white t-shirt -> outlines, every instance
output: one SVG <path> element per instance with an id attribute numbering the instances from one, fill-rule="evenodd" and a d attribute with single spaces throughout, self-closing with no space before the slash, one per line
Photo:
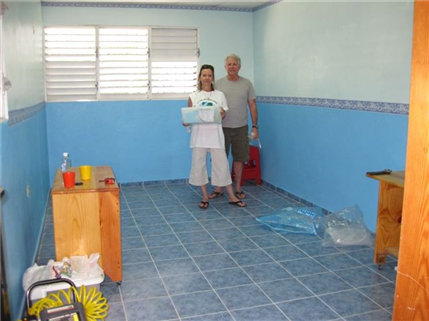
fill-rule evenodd
<path id="1" fill-rule="evenodd" d="M 208 123 L 206 124 L 196 124 L 192 125 L 192 130 L 190 144 L 191 148 L 197 147 L 204 148 L 225 148 L 224 136 L 221 124 Z M 190 95 L 193 107 L 200 106 L 215 106 L 222 107 L 225 111 L 228 110 L 227 102 L 224 94 L 221 91 L 215 90 L 210 92 L 202 91 L 195 92 Z"/>

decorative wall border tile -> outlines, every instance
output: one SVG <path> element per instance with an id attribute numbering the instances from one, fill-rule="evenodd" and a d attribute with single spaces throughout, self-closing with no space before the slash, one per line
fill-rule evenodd
<path id="1" fill-rule="evenodd" d="M 283 1 L 284 0 L 273 0 L 269 1 L 269 2 L 257 7 L 252 10 L 254 12 L 256 12 L 257 11 L 273 5 L 279 3 Z"/>
<path id="2" fill-rule="evenodd" d="M 257 96 L 257 103 L 285 104 L 283 105 L 299 105 L 330 108 L 376 112 L 408 115 L 409 111 L 409 104 L 378 102 L 365 101 L 345 100 L 314 98 L 287 97 L 267 96 Z"/>
<path id="3" fill-rule="evenodd" d="M 151 187 L 160 186 L 171 185 L 188 184 L 188 179 L 177 179 L 173 180 L 164 180 L 150 181 L 136 182 L 122 183 L 118 183 L 121 187 L 125 188 L 134 187 Z"/>
<path id="4" fill-rule="evenodd" d="M 150 4 L 128 3 L 109 3 L 105 2 L 95 3 L 73 2 L 55 2 L 43 1 L 41 6 L 48 7 L 90 7 L 113 8 L 122 8 L 145 9 L 163 9 L 186 10 L 198 10 L 221 11 L 244 12 L 253 12 L 253 10 L 248 8 L 232 8 L 220 7 L 204 6 L 182 5 L 164 5 Z"/>
<path id="5" fill-rule="evenodd" d="M 100 2 L 96 3 L 78 2 L 57 2 L 43 1 L 41 2 L 42 6 L 47 7 L 90 7 L 113 8 L 120 8 L 153 9 L 167 9 L 190 10 L 200 10 L 219 11 L 242 12 L 254 12 L 283 1 L 284 0 L 273 0 L 260 6 L 255 8 L 236 8 L 222 7 L 208 6 L 200 5 L 202 6 L 188 5 L 167 5 L 132 3 L 116 3 Z"/>
<path id="6" fill-rule="evenodd" d="M 34 106 L 29 107 L 16 110 L 9 111 L 9 118 L 8 125 L 11 126 L 30 118 L 45 108 L 45 102 L 42 102 Z"/>

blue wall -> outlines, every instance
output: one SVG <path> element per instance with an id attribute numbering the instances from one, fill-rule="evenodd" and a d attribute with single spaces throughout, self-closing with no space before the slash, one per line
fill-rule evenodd
<path id="1" fill-rule="evenodd" d="M 61 154 L 65 151 L 69 152 L 72 160 L 72 167 L 86 164 L 93 165 L 108 165 L 112 166 L 119 182 L 125 183 L 134 182 L 167 180 L 187 178 L 189 174 L 191 155 L 189 144 L 190 135 L 186 131 L 181 122 L 181 108 L 187 106 L 187 101 L 150 101 L 116 102 L 58 103 L 47 103 L 47 113 L 50 179 L 52 183 L 54 175 L 60 164 Z"/>
<path id="2" fill-rule="evenodd" d="M 40 3 L 34 1 L 28 2 L 5 1 L 9 9 L 4 12 L 2 41 L 3 39 L 5 75 L 12 82 L 12 86 L 7 93 L 7 98 L 9 110 L 9 120 L 0 124 L 1 145 L 0 160 L 1 166 L 0 170 L 1 186 L 6 190 L 2 202 L 3 221 L 2 225 L 4 236 L 6 270 L 11 310 L 13 320 L 20 318 L 24 305 L 24 292 L 22 286 L 22 275 L 28 267 L 34 264 L 39 244 L 45 216 L 49 190 L 48 157 L 46 129 L 46 115 L 44 101 L 42 42 L 42 19 Z"/>
<path id="3" fill-rule="evenodd" d="M 365 221 L 371 230 L 375 231 L 378 188 L 378 182 L 365 176 L 365 172 L 388 168 L 395 170 L 405 170 L 405 159 L 408 116 L 401 115 L 306 106 L 260 103 L 259 108 L 261 115 L 260 120 L 262 148 L 261 152 L 262 176 L 264 180 L 293 194 L 329 210 L 334 211 L 350 205 L 358 204 L 365 215 Z"/>
<path id="4" fill-rule="evenodd" d="M 12 314 L 14 319 L 20 318 L 24 300 L 24 294 L 22 286 L 22 277 L 25 270 L 30 266 L 34 264 L 42 231 L 46 211 L 49 188 L 48 171 L 48 161 L 46 127 L 46 115 L 43 107 L 37 114 L 10 127 L 7 122 L 1 125 L 2 145 L 1 152 L 2 162 L 1 173 L 2 177 L 1 184 L 5 190 L 5 195 L 3 199 L 3 229 L 5 240 L 6 268 Z"/>

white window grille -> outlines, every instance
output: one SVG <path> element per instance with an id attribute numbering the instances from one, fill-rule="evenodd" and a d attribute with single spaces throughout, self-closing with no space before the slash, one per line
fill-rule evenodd
<path id="1" fill-rule="evenodd" d="M 134 28 L 102 27 L 45 27 L 45 69 L 47 101 L 113 100 L 138 100 L 154 98 L 183 98 L 196 89 L 198 61 L 198 34 L 196 29 L 171 28 Z"/>
<path id="2" fill-rule="evenodd" d="M 148 29 L 133 29 L 99 28 L 99 41 L 98 45 L 99 51 L 99 99 L 104 100 L 137 99 L 148 99 Z"/>
<path id="3" fill-rule="evenodd" d="M 198 50 L 197 35 L 197 29 L 152 28 L 151 66 L 152 82 L 152 97 L 158 96 L 162 97 L 166 94 L 180 96 L 193 92 L 196 88 L 198 68 L 197 63 Z"/>
<path id="4" fill-rule="evenodd" d="M 97 100 L 97 81 L 96 40 L 96 29 L 93 27 L 84 27 L 78 28 L 74 27 L 72 28 L 45 28 L 45 76 L 47 101 L 64 101 Z"/>

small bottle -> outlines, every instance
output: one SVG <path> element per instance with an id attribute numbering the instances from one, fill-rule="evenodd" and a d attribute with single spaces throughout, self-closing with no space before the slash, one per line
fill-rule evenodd
<path id="1" fill-rule="evenodd" d="M 64 152 L 63 155 L 62 159 L 61 168 L 62 172 L 64 172 L 68 171 L 71 166 L 71 161 L 67 152 Z"/>

